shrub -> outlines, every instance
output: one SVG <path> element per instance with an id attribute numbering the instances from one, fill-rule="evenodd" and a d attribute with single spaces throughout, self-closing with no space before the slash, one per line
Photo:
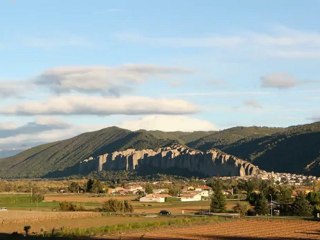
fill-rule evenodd
<path id="1" fill-rule="evenodd" d="M 255 206 L 255 210 L 256 214 L 261 215 L 265 215 L 269 213 L 269 209 L 267 201 L 264 195 L 263 194 L 259 194 L 257 200 L 256 198 Z"/>
<path id="2" fill-rule="evenodd" d="M 306 197 L 301 191 L 296 197 L 293 204 L 292 205 L 292 210 L 294 215 L 301 216 L 311 216 L 312 214 L 312 206 L 306 198 Z"/>
<path id="3" fill-rule="evenodd" d="M 121 212 L 123 213 L 132 212 L 134 211 L 133 207 L 127 200 L 121 201 L 114 199 L 109 199 L 108 201 L 104 202 L 102 206 L 101 211 L 108 212 Z"/>
<path id="4" fill-rule="evenodd" d="M 32 199 L 31 197 L 32 202 L 37 203 L 42 202 L 44 199 L 44 195 L 42 194 L 32 194 Z"/>
<path id="5" fill-rule="evenodd" d="M 242 216 L 246 215 L 247 211 L 249 210 L 250 206 L 247 202 L 238 202 L 233 208 L 234 212 L 241 214 L 239 215 Z"/>
<path id="6" fill-rule="evenodd" d="M 59 205 L 59 209 L 62 211 L 83 211 L 86 209 L 81 205 L 69 202 L 60 202 Z"/>

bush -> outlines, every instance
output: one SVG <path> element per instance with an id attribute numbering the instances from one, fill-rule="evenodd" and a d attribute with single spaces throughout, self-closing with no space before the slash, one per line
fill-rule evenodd
<path id="1" fill-rule="evenodd" d="M 121 201 L 114 199 L 109 199 L 108 201 L 104 202 L 104 204 L 102 206 L 101 211 L 108 212 L 120 212 L 125 213 L 129 212 L 130 213 L 134 211 L 133 207 L 127 200 L 123 201 Z"/>
<path id="2" fill-rule="evenodd" d="M 292 210 L 294 215 L 301 216 L 311 216 L 312 214 L 312 206 L 306 198 L 306 197 L 301 191 L 296 197 L 294 202 L 292 205 Z"/>
<path id="3" fill-rule="evenodd" d="M 44 195 L 42 194 L 32 194 L 32 199 L 31 197 L 32 202 L 37 203 L 42 202 L 44 199 Z"/>
<path id="4" fill-rule="evenodd" d="M 247 215 L 250 216 L 255 216 L 256 214 L 256 213 L 254 209 L 250 209 L 247 211 Z"/>
<path id="5" fill-rule="evenodd" d="M 247 211 L 249 210 L 250 206 L 247 202 L 238 202 L 233 208 L 234 212 L 241 214 L 239 215 L 242 216 L 246 215 Z"/>
<path id="6" fill-rule="evenodd" d="M 315 205 L 313 208 L 313 215 L 316 219 L 317 217 L 317 215 L 320 214 L 320 205 Z"/>
<path id="7" fill-rule="evenodd" d="M 83 211 L 86 209 L 81 205 L 69 202 L 60 202 L 59 205 L 59 209 L 62 211 Z"/>
<path id="8" fill-rule="evenodd" d="M 260 193 L 257 198 L 255 204 L 255 210 L 256 214 L 261 215 L 265 215 L 269 213 L 269 209 L 267 201 L 264 195 Z"/>

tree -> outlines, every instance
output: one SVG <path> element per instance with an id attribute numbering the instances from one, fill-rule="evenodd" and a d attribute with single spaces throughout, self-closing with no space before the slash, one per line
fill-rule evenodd
<path id="1" fill-rule="evenodd" d="M 307 198 L 307 199 L 310 203 L 312 205 L 319 205 L 320 203 L 320 192 L 309 192 L 306 198 Z"/>
<path id="2" fill-rule="evenodd" d="M 256 214 L 260 215 L 264 215 L 268 214 L 269 210 L 267 200 L 263 194 L 259 194 L 255 203 L 255 209 L 254 207 Z"/>
<path id="3" fill-rule="evenodd" d="M 234 211 L 240 214 L 240 216 L 245 216 L 250 207 L 250 205 L 246 202 L 238 202 L 233 208 Z"/>
<path id="4" fill-rule="evenodd" d="M 87 181 L 87 185 L 86 190 L 87 192 L 96 193 L 101 193 L 103 192 L 103 188 L 101 182 L 99 180 L 95 179 L 90 179 Z"/>
<path id="5" fill-rule="evenodd" d="M 318 216 L 319 213 L 320 215 L 320 205 L 314 205 L 313 208 L 313 212 L 312 212 L 314 217 L 317 218 Z"/>
<path id="6" fill-rule="evenodd" d="M 279 194 L 278 201 L 282 204 L 291 204 L 292 202 L 292 188 L 288 186 L 279 186 Z"/>
<path id="7" fill-rule="evenodd" d="M 153 193 L 153 186 L 149 183 L 148 184 L 147 183 L 145 187 L 145 191 L 148 195 L 149 194 Z"/>
<path id="8" fill-rule="evenodd" d="M 39 203 L 43 201 L 44 199 L 44 195 L 39 193 L 33 193 L 32 196 L 32 202 L 37 203 Z"/>
<path id="9" fill-rule="evenodd" d="M 178 196 L 180 192 L 180 188 L 176 186 L 171 186 L 168 191 L 169 195 L 174 196 Z"/>
<path id="10" fill-rule="evenodd" d="M 214 193 L 212 197 L 211 198 L 210 210 L 213 212 L 223 212 L 225 211 L 226 203 L 226 197 L 223 195 L 222 190 L 222 184 L 219 182 L 215 182 L 217 183 L 213 185 L 214 191 Z"/>
<path id="11" fill-rule="evenodd" d="M 29 234 L 29 232 L 31 228 L 31 226 L 27 225 L 28 226 L 24 226 L 25 235 L 28 236 Z"/>
<path id="12" fill-rule="evenodd" d="M 311 216 L 312 214 L 312 206 L 306 198 L 304 193 L 300 192 L 299 192 L 294 201 L 292 205 L 292 211 L 294 215 L 301 216 Z"/>
<path id="13" fill-rule="evenodd" d="M 102 208 L 101 210 L 107 212 L 121 212 L 125 213 L 129 212 L 133 212 L 133 207 L 127 200 L 123 201 L 121 201 L 114 199 L 109 199 L 109 200 L 103 203 Z"/>
<path id="14" fill-rule="evenodd" d="M 68 190 L 73 193 L 78 193 L 80 190 L 80 185 L 76 182 L 71 182 L 68 187 Z"/>

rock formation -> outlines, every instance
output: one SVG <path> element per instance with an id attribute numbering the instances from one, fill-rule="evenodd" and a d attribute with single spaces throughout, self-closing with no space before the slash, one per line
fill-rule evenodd
<path id="1" fill-rule="evenodd" d="M 143 169 L 151 169 L 164 171 L 168 169 L 178 169 L 200 174 L 200 175 L 209 177 L 212 176 L 238 176 L 255 175 L 260 171 L 258 167 L 248 162 L 215 149 L 204 152 L 192 149 L 179 145 L 173 145 L 169 147 L 160 148 L 155 151 L 151 149 L 138 150 L 132 149 L 128 149 L 124 151 L 117 151 L 112 153 L 108 153 L 81 161 L 80 166 L 80 172 L 85 171 L 120 170 L 127 170 L 131 171 L 135 170 L 139 171 Z"/>

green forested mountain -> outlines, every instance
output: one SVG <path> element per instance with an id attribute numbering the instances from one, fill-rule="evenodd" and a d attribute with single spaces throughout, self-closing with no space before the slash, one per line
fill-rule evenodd
<path id="1" fill-rule="evenodd" d="M 175 143 L 182 144 L 200 150 L 207 150 L 213 148 L 217 148 L 225 152 L 254 163 L 264 170 L 271 171 L 301 173 L 320 175 L 320 122 L 310 124 L 285 128 L 249 127 L 236 127 L 220 131 L 208 132 L 173 132 L 151 131 L 140 130 L 138 131 L 131 131 L 115 127 L 108 128 L 93 132 L 85 133 L 70 139 L 42 145 L 30 149 L 22 152 L 15 156 L 7 158 L 0 159 L 0 177 L 28 177 L 65 176 L 77 173 L 79 162 L 91 156 L 96 156 L 104 153 L 134 148 L 139 150 L 147 148 L 155 149 Z"/>

